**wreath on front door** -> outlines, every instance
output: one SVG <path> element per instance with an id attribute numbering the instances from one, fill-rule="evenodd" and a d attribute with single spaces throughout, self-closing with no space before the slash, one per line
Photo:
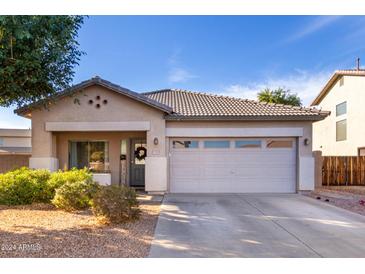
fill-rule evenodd
<path id="1" fill-rule="evenodd" d="M 137 158 L 139 160 L 144 160 L 146 158 L 147 154 L 147 150 L 146 148 L 141 146 L 142 147 L 139 147 L 135 150 L 134 155 L 135 153 L 135 158 Z"/>

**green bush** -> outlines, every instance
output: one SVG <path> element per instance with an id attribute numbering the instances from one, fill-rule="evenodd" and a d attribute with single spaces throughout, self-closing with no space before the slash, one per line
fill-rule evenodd
<path id="1" fill-rule="evenodd" d="M 0 175 L 0 204 L 13 205 L 26 204 L 30 204 L 34 202 L 48 202 L 52 197 L 52 193 L 49 192 L 48 184 L 47 183 L 50 177 L 50 172 L 47 170 L 34 170 L 24 167 L 19 169 L 8 172 Z"/>
<path id="2" fill-rule="evenodd" d="M 139 217 L 140 211 L 138 207 L 139 205 L 136 194 L 135 190 L 129 187 L 125 186 L 119 186 L 111 185 L 109 186 L 101 186 L 99 190 L 95 195 L 92 201 L 92 209 L 94 214 L 98 217 L 102 217 L 106 222 L 115 223 L 120 223 L 129 220 L 134 219 Z"/>
<path id="3" fill-rule="evenodd" d="M 0 175 L 0 204 L 13 205 L 26 204 L 30 204 L 34 202 L 40 202 L 49 203 L 54 198 L 56 190 L 67 183 L 71 184 L 78 182 L 92 182 L 92 174 L 86 169 L 82 169 L 80 170 L 74 169 L 67 171 L 60 171 L 51 173 L 47 170 L 35 170 L 24 167 Z"/>
<path id="4" fill-rule="evenodd" d="M 90 207 L 92 198 L 97 191 L 99 187 L 99 185 L 90 179 L 86 180 L 78 181 L 68 181 L 58 188 L 56 189 L 54 198 L 52 200 L 52 204 L 59 208 L 67 211 L 71 211 L 84 209 Z"/>
<path id="5" fill-rule="evenodd" d="M 82 169 L 78 169 L 74 168 L 73 169 L 66 171 L 62 171 L 60 170 L 57 172 L 52 173 L 50 178 L 48 182 L 48 190 L 51 194 L 52 195 L 50 199 L 52 199 L 55 195 L 55 190 L 62 186 L 67 182 L 74 183 L 74 182 L 87 181 L 91 181 L 92 179 L 92 175 L 86 168 Z"/>

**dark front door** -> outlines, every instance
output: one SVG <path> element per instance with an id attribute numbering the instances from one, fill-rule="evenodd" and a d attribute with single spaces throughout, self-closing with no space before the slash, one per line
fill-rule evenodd
<path id="1" fill-rule="evenodd" d="M 131 151 L 130 180 L 130 186 L 139 187 L 144 187 L 145 185 L 145 161 L 144 157 L 146 156 L 147 149 L 146 151 L 146 140 L 142 139 L 132 139 L 131 142 Z"/>

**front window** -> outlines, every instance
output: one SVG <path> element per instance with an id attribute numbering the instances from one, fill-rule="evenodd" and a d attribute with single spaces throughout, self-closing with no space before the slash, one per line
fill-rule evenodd
<path id="1" fill-rule="evenodd" d="M 109 143 L 105 141 L 70 141 L 70 166 L 71 168 L 75 167 L 80 169 L 85 167 L 89 168 L 93 172 L 109 172 Z"/>
<path id="2" fill-rule="evenodd" d="M 336 122 L 336 141 L 343 141 L 347 139 L 347 120 L 346 119 Z"/>

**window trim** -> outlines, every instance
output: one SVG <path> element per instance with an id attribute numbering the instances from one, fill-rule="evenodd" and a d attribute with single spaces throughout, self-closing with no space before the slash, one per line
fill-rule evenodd
<path id="1" fill-rule="evenodd" d="M 335 130 L 336 130 L 335 132 L 336 142 L 346 141 L 347 139 L 347 120 L 346 118 L 341 120 L 336 121 L 336 125 Z M 337 124 L 341 122 L 345 122 L 344 121 L 346 122 L 345 127 L 345 138 L 340 140 L 337 137 Z"/>
<path id="2" fill-rule="evenodd" d="M 336 117 L 343 116 L 341 115 L 346 115 L 347 113 L 347 101 L 345 101 L 343 102 L 338 104 L 337 103 L 335 108 L 336 116 Z M 341 114 L 338 114 L 338 107 L 341 105 L 345 105 L 345 112 Z"/>

